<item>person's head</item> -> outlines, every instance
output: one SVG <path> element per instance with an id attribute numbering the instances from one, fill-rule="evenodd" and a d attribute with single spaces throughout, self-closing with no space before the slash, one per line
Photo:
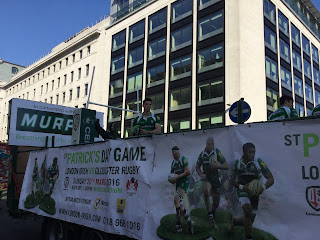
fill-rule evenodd
<path id="1" fill-rule="evenodd" d="M 54 168 L 57 164 L 57 158 L 56 156 L 53 160 L 53 162 L 52 166 L 54 166 Z"/>
<path id="2" fill-rule="evenodd" d="M 115 123 L 109 123 L 108 130 L 110 131 L 114 131 L 115 125 Z"/>
<path id="3" fill-rule="evenodd" d="M 282 106 L 286 106 L 290 108 L 293 108 L 293 98 L 289 96 L 283 95 L 280 99 L 280 105 Z"/>
<path id="4" fill-rule="evenodd" d="M 151 98 L 145 98 L 143 102 L 144 113 L 145 112 L 150 112 L 151 108 L 152 102 Z"/>
<path id="5" fill-rule="evenodd" d="M 178 160 L 180 156 L 180 152 L 178 147 L 176 146 L 175 145 L 172 149 L 172 154 L 174 159 Z"/>
<path id="6" fill-rule="evenodd" d="M 255 156 L 255 145 L 252 143 L 245 143 L 243 146 L 243 155 L 245 159 L 249 161 L 253 161 Z"/>
<path id="7" fill-rule="evenodd" d="M 33 159 L 35 160 L 35 163 L 37 163 L 37 158 Z"/>
<path id="8" fill-rule="evenodd" d="M 207 138 L 206 142 L 206 146 L 205 150 L 209 153 L 213 150 L 214 146 L 214 141 L 213 137 L 208 137 L 210 138 Z"/>

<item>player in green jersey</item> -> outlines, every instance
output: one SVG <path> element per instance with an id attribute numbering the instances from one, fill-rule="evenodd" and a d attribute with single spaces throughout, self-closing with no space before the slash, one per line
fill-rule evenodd
<path id="1" fill-rule="evenodd" d="M 320 116 L 320 104 L 319 104 L 315 107 L 314 108 L 312 111 L 312 116 Z"/>
<path id="2" fill-rule="evenodd" d="M 132 135 L 136 135 L 135 136 L 139 135 L 154 134 L 161 133 L 160 117 L 154 115 L 150 110 L 151 110 L 152 101 L 150 98 L 146 98 L 143 102 L 143 104 L 144 112 L 139 114 L 133 121 L 132 126 L 133 126 L 132 131 Z"/>
<path id="3" fill-rule="evenodd" d="M 268 120 L 274 121 L 277 120 L 281 120 L 293 118 L 298 118 L 298 114 L 294 108 L 293 107 L 293 98 L 289 96 L 285 96 L 285 95 L 280 98 L 280 107 L 273 113 L 269 116 Z"/>
<path id="4" fill-rule="evenodd" d="M 52 165 L 48 168 L 47 173 L 47 179 L 49 180 L 50 190 L 49 194 L 47 195 L 51 196 L 55 183 L 59 176 L 59 168 L 57 164 L 57 158 L 56 156 L 53 160 L 53 161 Z"/>
<path id="5" fill-rule="evenodd" d="M 259 196 L 263 191 L 270 187 L 274 184 L 274 180 L 273 176 L 265 162 L 259 158 L 255 158 L 255 151 L 256 153 L 255 145 L 251 143 L 247 143 L 243 145 L 243 155 L 241 159 L 235 161 L 234 165 L 232 181 L 234 186 L 237 188 L 237 193 L 239 201 L 243 210 L 244 216 L 237 218 L 232 218 L 230 225 L 230 230 L 232 231 L 234 226 L 243 226 L 246 235 L 246 239 L 252 239 L 252 225 L 255 219 L 256 215 L 256 211 L 258 206 Z M 251 181 L 255 179 L 260 180 L 262 175 L 267 179 L 266 184 L 262 187 L 258 196 L 250 197 L 250 191 L 248 186 Z"/>
<path id="6" fill-rule="evenodd" d="M 35 192 L 34 189 L 38 190 L 37 189 L 37 185 L 39 177 L 39 169 L 37 161 L 37 158 L 35 158 L 34 162 L 35 160 L 35 162 L 33 170 L 32 179 L 31 187 L 32 195 L 33 197 Z"/>
<path id="7" fill-rule="evenodd" d="M 176 183 L 176 192 L 174 198 L 174 202 L 176 209 L 177 220 L 175 232 L 182 232 L 182 227 L 180 219 L 180 215 L 184 217 L 188 224 L 190 233 L 194 235 L 194 227 L 195 223 L 191 220 L 188 212 L 186 211 L 185 206 L 183 199 L 189 187 L 189 177 L 190 173 L 188 161 L 185 157 L 180 155 L 179 147 L 175 146 L 172 149 L 173 160 L 171 166 L 171 173 L 175 176 L 169 179 L 169 182 Z"/>
<path id="8" fill-rule="evenodd" d="M 205 150 L 202 151 L 199 156 L 196 165 L 196 170 L 201 178 L 202 182 L 202 189 L 204 196 L 205 204 L 208 212 L 210 225 L 211 228 L 215 228 L 215 212 L 219 205 L 220 201 L 220 188 L 221 186 L 220 181 L 220 177 L 219 170 L 228 170 L 228 164 L 225 159 L 220 150 L 214 147 L 214 139 L 210 136 L 206 141 L 206 145 Z M 210 199 L 210 194 L 211 194 L 213 201 L 211 206 Z M 202 166 L 202 172 L 200 167 Z"/>

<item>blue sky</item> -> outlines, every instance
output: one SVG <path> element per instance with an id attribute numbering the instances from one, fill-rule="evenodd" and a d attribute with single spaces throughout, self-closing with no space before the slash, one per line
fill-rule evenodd
<path id="1" fill-rule="evenodd" d="M 110 0 L 19 0 L 0 0 L 0 57 L 6 61 L 12 62 L 21 65 L 26 66 L 38 60 L 50 51 L 53 47 L 66 40 L 87 26 L 89 26 L 105 15 L 109 14 L 110 4 Z M 313 2 L 320 11 L 320 0 L 313 0 Z"/>
<path id="2" fill-rule="evenodd" d="M 98 20 L 105 15 L 109 14 L 110 4 L 110 0 L 18 0 L 0 0 L 0 56 L 3 60 L 15 63 L 24 66 L 29 65 L 40 58 L 47 53 L 54 47 L 60 43 L 63 42 L 75 34 Z"/>

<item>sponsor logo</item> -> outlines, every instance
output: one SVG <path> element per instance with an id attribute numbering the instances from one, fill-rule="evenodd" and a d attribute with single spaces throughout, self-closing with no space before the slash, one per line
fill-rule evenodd
<path id="1" fill-rule="evenodd" d="M 117 199 L 117 207 L 116 211 L 117 213 L 124 214 L 126 203 L 126 199 Z"/>
<path id="2" fill-rule="evenodd" d="M 67 189 L 69 185 L 70 182 L 69 177 L 65 177 L 64 184 L 65 189 Z"/>
<path id="3" fill-rule="evenodd" d="M 126 187 L 126 188 L 128 195 L 133 196 L 137 192 L 139 184 L 138 185 L 138 180 L 136 180 L 136 179 L 132 177 L 132 178 L 127 180 Z"/>
<path id="4" fill-rule="evenodd" d="M 81 115 L 77 114 L 73 116 L 73 127 L 75 131 L 77 131 L 79 126 L 80 120 L 80 116 Z"/>
<path id="5" fill-rule="evenodd" d="M 108 202 L 101 199 L 97 198 L 94 203 L 94 208 L 95 210 L 99 209 L 100 205 L 108 207 L 109 205 L 109 203 Z"/>
<path id="6" fill-rule="evenodd" d="M 100 206 L 101 202 L 99 198 L 97 198 L 94 203 L 94 209 L 97 210 Z"/>
<path id="7" fill-rule="evenodd" d="M 306 199 L 308 203 L 311 208 L 317 211 L 320 211 L 320 187 L 318 186 L 311 186 L 306 188 Z"/>

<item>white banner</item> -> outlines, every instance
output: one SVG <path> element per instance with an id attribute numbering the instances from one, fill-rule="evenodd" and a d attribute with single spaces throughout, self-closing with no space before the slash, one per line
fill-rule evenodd
<path id="1" fill-rule="evenodd" d="M 46 147 L 46 137 L 48 136 L 48 146 L 52 146 L 52 140 L 54 136 L 54 145 L 55 147 L 71 145 L 71 139 L 73 123 L 73 112 L 76 108 L 67 107 L 63 106 L 45 103 L 15 98 L 11 100 L 9 138 L 8 145 Z M 97 111 L 96 118 L 100 120 L 101 125 L 103 128 L 103 113 Z M 101 141 L 102 137 L 97 137 L 94 141 Z"/>
<path id="2" fill-rule="evenodd" d="M 125 140 L 117 140 L 99 144 L 85 145 L 85 151 L 92 154 L 92 162 L 84 163 L 90 155 L 79 154 L 83 151 L 84 146 L 51 149 L 47 152 L 31 152 L 20 200 L 20 208 L 40 214 L 73 222 L 112 233 L 124 234 L 137 239 L 209 239 L 245 239 L 244 226 L 235 226 L 232 232 L 228 230 L 232 216 L 237 219 L 237 225 L 241 225 L 241 218 L 244 214 L 236 190 L 231 181 L 236 160 L 242 159 L 244 143 L 252 143 L 255 147 L 255 158 L 263 174 L 259 175 L 261 186 L 265 185 L 271 173 L 275 182 L 260 195 L 257 204 L 256 216 L 253 223 L 253 239 L 313 240 L 317 233 L 317 224 L 320 213 L 319 157 L 320 153 L 320 119 L 286 122 L 272 122 L 240 125 L 222 128 L 163 135 L 156 135 L 152 138 L 144 138 Z M 203 190 L 203 183 L 195 168 L 198 159 L 211 141 L 210 137 L 214 138 L 214 148 L 217 156 L 226 160 L 229 169 L 220 170 L 219 184 L 213 188 L 220 198 L 215 216 L 216 228 L 210 228 L 207 208 Z M 174 201 L 176 186 L 167 181 L 173 161 L 172 149 L 175 145 L 179 148 L 180 157 L 187 161 L 190 171 L 189 184 L 182 202 L 185 208 L 190 214 L 190 218 L 195 222 L 194 237 L 190 236 L 187 223 L 181 216 L 182 232 L 175 233 L 177 216 Z M 40 169 L 47 153 L 47 172 L 52 165 L 54 156 L 58 158 L 59 175 L 51 196 L 55 202 L 56 213 L 48 214 L 40 204 L 32 208 L 26 198 L 32 195 L 31 186 L 42 180 L 35 180 L 32 176 L 35 164 L 34 159 L 38 156 L 38 169 Z M 128 155 L 120 153 L 125 153 L 126 148 L 129 156 L 134 156 L 135 161 L 126 161 Z M 131 174 L 122 173 L 123 167 L 129 167 Z M 96 163 L 94 155 L 98 152 L 101 159 Z M 139 151 L 130 152 L 131 146 Z M 49 184 L 44 192 L 50 193 Z M 104 176 L 100 171 L 108 171 Z M 110 161 L 102 162 L 102 158 Z M 210 197 L 210 205 L 214 201 Z M 249 204 L 254 204 L 251 198 Z M 112 168 L 102 169 L 107 166 Z M 141 161 L 144 157 L 147 161 Z"/>
<path id="3" fill-rule="evenodd" d="M 41 215 L 79 224 L 107 232 L 126 235 L 141 240 L 144 227 L 144 222 L 146 213 L 145 209 L 150 188 L 150 181 L 154 157 L 154 150 L 150 139 L 141 138 L 124 141 L 112 140 L 105 142 L 87 145 L 56 148 L 52 148 L 45 151 L 30 152 L 29 160 L 20 197 L 19 208 L 33 212 Z"/>

